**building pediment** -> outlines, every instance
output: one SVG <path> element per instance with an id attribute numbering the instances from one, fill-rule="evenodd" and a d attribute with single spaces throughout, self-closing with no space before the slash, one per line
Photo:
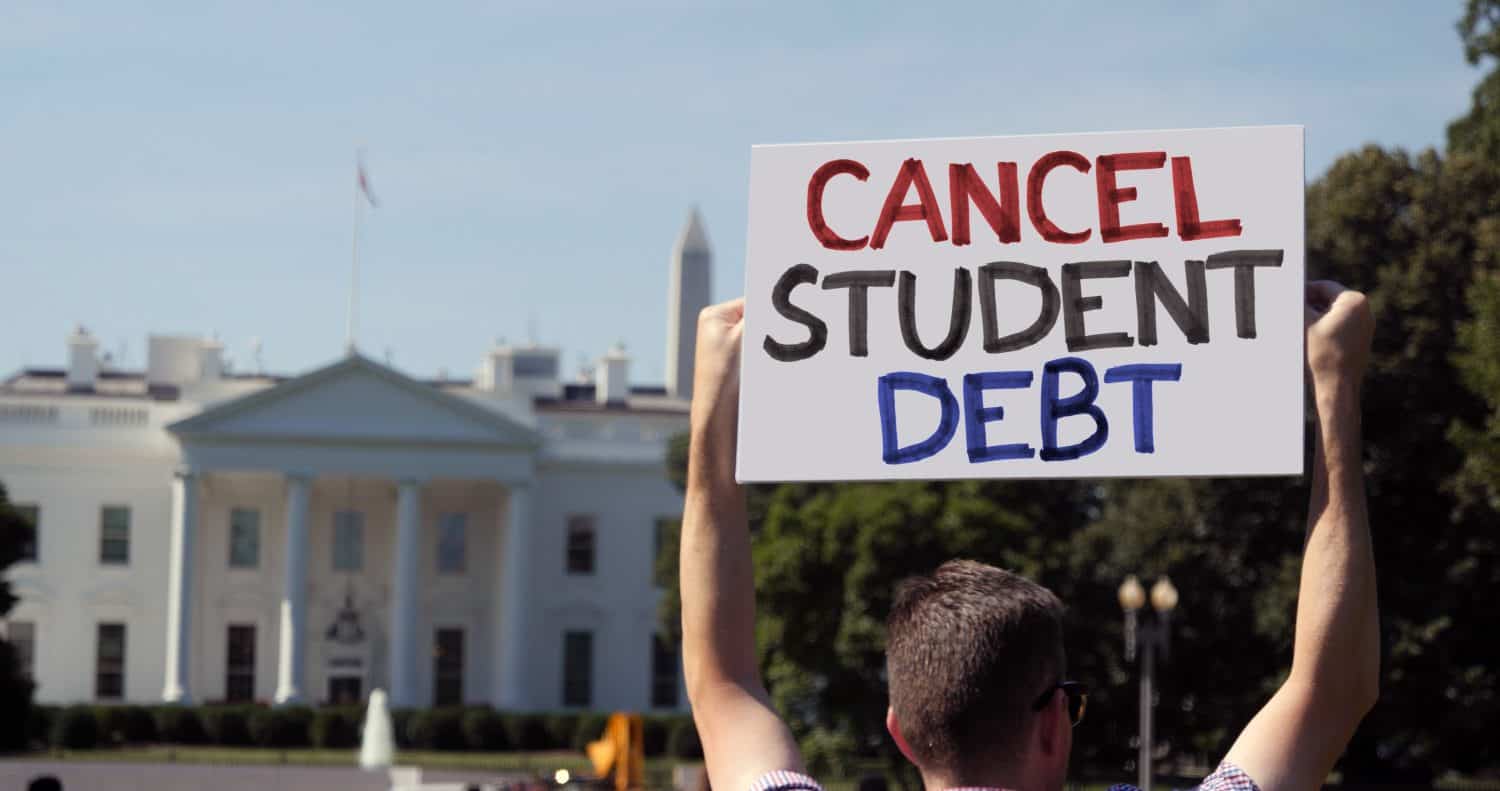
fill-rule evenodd
<path id="1" fill-rule="evenodd" d="M 331 441 L 533 447 L 539 443 L 535 430 L 505 415 L 420 382 L 359 355 L 352 354 L 341 361 L 258 392 L 215 405 L 194 416 L 168 425 L 168 430 L 184 439 Z"/>

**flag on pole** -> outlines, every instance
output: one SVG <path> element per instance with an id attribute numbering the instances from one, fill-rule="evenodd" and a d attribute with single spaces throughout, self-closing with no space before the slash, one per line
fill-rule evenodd
<path id="1" fill-rule="evenodd" d="M 372 207 L 378 207 L 378 203 L 370 188 L 362 153 L 361 151 L 357 161 L 357 178 L 359 188 Z"/>

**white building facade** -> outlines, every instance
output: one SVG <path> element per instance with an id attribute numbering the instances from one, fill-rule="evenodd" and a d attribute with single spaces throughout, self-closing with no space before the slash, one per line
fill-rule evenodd
<path id="1" fill-rule="evenodd" d="M 356 703 L 376 687 L 388 689 L 393 707 L 486 703 L 514 710 L 683 708 L 677 651 L 659 640 L 654 566 L 662 522 L 680 517 L 681 497 L 665 476 L 666 441 L 686 428 L 687 400 L 660 387 L 631 386 L 628 359 L 618 347 L 600 359 L 589 382 L 562 382 L 557 348 L 498 345 L 486 354 L 473 381 L 418 380 L 356 353 L 298 377 L 226 373 L 219 344 L 205 339 L 153 336 L 144 372 L 116 371 L 100 361 L 95 338 L 80 330 L 69 337 L 66 367 L 22 370 L 0 383 L 0 483 L 38 529 L 27 559 L 7 571 L 19 600 L 3 627 L 31 670 L 39 701 Z M 684 293 L 706 303 L 706 290 L 669 284 L 673 315 L 694 315 L 703 305 L 678 305 Z M 707 255 L 696 214 L 683 231 L 690 254 Z"/>

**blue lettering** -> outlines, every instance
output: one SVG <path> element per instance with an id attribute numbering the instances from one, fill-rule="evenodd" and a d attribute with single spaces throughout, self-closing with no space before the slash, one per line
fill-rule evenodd
<path id="1" fill-rule="evenodd" d="M 1133 383 L 1133 414 L 1134 446 L 1137 453 L 1154 453 L 1153 381 L 1179 381 L 1181 374 L 1182 364 L 1134 364 L 1112 367 L 1105 372 L 1104 382 L 1111 383 L 1128 381 Z"/>
<path id="2" fill-rule="evenodd" d="M 959 414 L 958 403 L 944 379 L 913 372 L 894 372 L 880 377 L 877 386 L 882 438 L 883 459 L 888 464 L 903 464 L 917 461 L 933 456 L 948 444 L 956 431 Z M 899 389 L 924 393 L 938 399 L 941 407 L 940 425 L 923 441 L 899 448 L 896 427 L 895 391 Z"/>
<path id="3" fill-rule="evenodd" d="M 968 459 L 973 463 L 996 460 L 1032 458 L 1036 451 L 1026 443 L 1014 443 L 990 446 L 987 439 L 985 423 L 1002 421 L 1005 412 L 1002 406 L 984 407 L 984 390 L 997 389 L 1025 389 L 1031 386 L 1034 374 L 1029 371 L 996 372 L 972 373 L 964 376 L 963 383 L 965 419 Z"/>
<path id="4" fill-rule="evenodd" d="M 1099 383 L 1093 366 L 1083 359 L 1075 357 L 1063 357 L 1045 363 L 1042 379 L 1040 419 L 1043 442 L 1040 458 L 1044 461 L 1063 461 L 1076 459 L 1094 452 L 1104 445 L 1108 437 L 1108 421 L 1103 412 L 1094 402 L 1098 395 Z M 1096 427 L 1092 435 L 1075 445 L 1058 447 L 1057 424 L 1062 417 L 1087 414 L 1093 417 Z M 1062 373 L 1074 373 L 1084 381 L 1080 392 L 1066 398 L 1059 398 L 1058 381 Z"/>

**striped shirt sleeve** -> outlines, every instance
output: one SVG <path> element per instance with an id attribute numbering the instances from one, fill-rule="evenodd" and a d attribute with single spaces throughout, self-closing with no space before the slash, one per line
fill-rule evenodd
<path id="1" fill-rule="evenodd" d="M 823 791 L 822 786 L 813 778 L 801 773 L 783 770 L 776 770 L 764 774 L 752 784 L 750 791 Z"/>

